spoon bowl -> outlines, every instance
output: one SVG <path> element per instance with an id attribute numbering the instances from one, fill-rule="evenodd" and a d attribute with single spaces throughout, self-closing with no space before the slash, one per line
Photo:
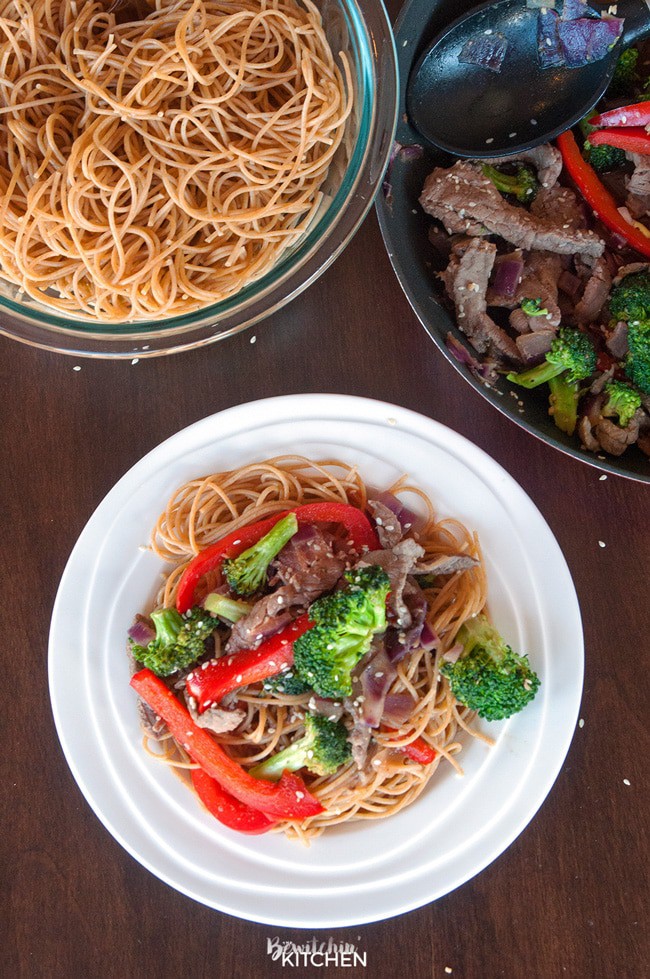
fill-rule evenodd
<path id="1" fill-rule="evenodd" d="M 406 105 L 411 122 L 421 135 L 435 146 L 459 157 L 486 158 L 513 154 L 551 139 L 580 120 L 603 95 L 612 77 L 622 45 L 631 43 L 650 31 L 650 16 L 647 0 L 629 0 L 618 4 L 618 16 L 625 16 L 623 40 L 615 45 L 608 56 L 579 68 L 542 68 L 538 56 L 537 26 L 539 10 L 527 7 L 524 0 L 496 0 L 471 10 L 444 29 L 425 50 L 413 68 L 407 84 Z M 486 35 L 500 34 L 508 41 L 505 57 L 500 71 L 458 61 L 465 43 Z"/>

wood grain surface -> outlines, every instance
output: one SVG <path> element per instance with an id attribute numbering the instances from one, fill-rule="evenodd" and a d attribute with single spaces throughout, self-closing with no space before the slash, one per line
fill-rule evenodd
<path id="1" fill-rule="evenodd" d="M 473 391 L 440 356 L 411 311 L 390 268 L 373 211 L 343 255 L 301 298 L 250 331 L 202 350 L 130 364 L 59 356 L 1 339 L 0 348 L 2 390 L 0 534 L 3 542 L 2 667 L 3 786 L 0 849 L 2 856 L 2 974 L 12 979 L 110 977 L 215 979 L 307 975 L 473 979 L 587 977 L 638 979 L 648 974 L 647 911 L 648 750 L 647 713 L 649 486 L 612 476 L 602 481 L 597 470 L 555 451 L 518 428 Z M 584 619 L 587 666 L 581 718 L 562 773 L 533 822 L 495 863 L 450 895 L 405 916 L 371 925 L 318 933 L 318 941 L 351 942 L 365 957 L 366 965 L 329 967 L 283 965 L 267 952 L 268 940 L 306 942 L 314 933 L 247 923 L 208 909 L 175 892 L 134 861 L 105 830 L 78 790 L 59 747 L 49 704 L 46 667 L 49 620 L 59 580 L 72 546 L 95 508 L 125 470 L 163 439 L 208 414 L 249 400 L 298 392 L 339 392 L 387 400 L 421 412 L 460 432 L 492 455 L 529 493 L 554 531 L 574 577 Z"/>

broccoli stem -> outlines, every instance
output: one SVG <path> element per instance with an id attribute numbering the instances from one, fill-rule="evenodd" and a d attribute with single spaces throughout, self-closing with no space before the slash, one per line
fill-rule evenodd
<path id="1" fill-rule="evenodd" d="M 549 410 L 557 427 L 569 435 L 573 435 L 577 422 L 577 412 L 579 397 L 579 387 L 578 382 L 569 382 L 563 374 L 555 377 L 551 377 L 548 382 L 550 391 Z"/>
<path id="2" fill-rule="evenodd" d="M 306 738 L 302 738 L 250 769 L 250 774 L 255 777 L 275 781 L 279 780 L 285 770 L 294 772 L 307 765 L 307 755 Z"/>
<path id="3" fill-rule="evenodd" d="M 507 376 L 508 380 L 528 389 L 532 389 L 549 382 L 563 372 L 565 368 L 546 360 L 545 362 L 520 373 L 509 373 Z"/>
<path id="4" fill-rule="evenodd" d="M 203 603 L 206 610 L 229 623 L 234 624 L 249 613 L 253 607 L 250 603 L 230 598 L 217 592 L 213 592 L 208 595 Z"/>

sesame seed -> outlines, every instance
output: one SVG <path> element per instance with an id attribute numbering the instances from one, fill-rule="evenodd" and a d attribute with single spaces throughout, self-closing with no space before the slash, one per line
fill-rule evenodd
<path id="1" fill-rule="evenodd" d="M 585 723 L 584 719 L 582 718 L 580 718 L 578 724 L 579 728 L 583 728 Z"/>
<path id="2" fill-rule="evenodd" d="M 490 137 L 485 140 L 486 144 L 491 144 L 494 140 L 494 138 L 492 137 Z"/>
<path id="3" fill-rule="evenodd" d="M 77 372 L 81 371 L 81 367 L 82 366 L 76 365 L 73 367 L 73 371 Z"/>
<path id="4" fill-rule="evenodd" d="M 250 339 L 250 343 L 255 345 L 257 337 L 256 336 L 252 336 Z"/>
<path id="5" fill-rule="evenodd" d="M 601 548 L 605 548 L 606 546 L 605 541 L 604 543 L 601 539 L 600 541 L 599 539 L 598 544 Z"/>
<path id="6" fill-rule="evenodd" d="M 513 132 L 509 134 L 509 138 L 513 138 L 516 137 L 517 133 L 515 132 Z"/>
<path id="7" fill-rule="evenodd" d="M 606 474 L 604 474 L 599 477 L 599 481 L 603 481 L 608 479 L 606 478 L 608 478 Z"/>
<path id="8" fill-rule="evenodd" d="M 623 779 L 623 784 L 627 786 L 630 786 L 631 784 L 630 780 L 626 778 Z"/>
<path id="9" fill-rule="evenodd" d="M 236 681 L 237 683 L 241 683 L 243 678 L 241 674 L 240 674 L 236 676 Z"/>
<path id="10" fill-rule="evenodd" d="M 532 118 L 531 119 L 530 121 L 531 125 L 535 126 L 538 124 L 536 119 Z"/>

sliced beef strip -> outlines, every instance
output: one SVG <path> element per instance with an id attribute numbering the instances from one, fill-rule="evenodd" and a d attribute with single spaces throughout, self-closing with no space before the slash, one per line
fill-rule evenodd
<path id="1" fill-rule="evenodd" d="M 612 276 L 607 261 L 602 257 L 595 261 L 581 298 L 574 308 L 574 316 L 577 323 L 590 323 L 597 320 L 608 298 L 612 283 Z"/>
<path id="2" fill-rule="evenodd" d="M 628 326 L 626 321 L 618 321 L 613 328 L 607 335 L 605 343 L 608 351 L 616 360 L 622 360 L 627 356 L 628 350 L 628 341 L 627 336 Z"/>
<path id="3" fill-rule="evenodd" d="M 637 443 L 638 448 L 646 455 L 650 458 L 650 416 L 646 414 L 641 417 L 639 432 Z"/>
<path id="4" fill-rule="evenodd" d="M 628 446 L 636 442 L 639 435 L 639 418 L 635 415 L 624 429 L 608 418 L 601 416 L 592 432 L 601 448 L 606 452 L 615 456 L 620 456 Z"/>
<path id="5" fill-rule="evenodd" d="M 618 425 L 610 418 L 603 415 L 602 411 L 605 401 L 605 393 L 599 392 L 587 394 L 582 405 L 582 412 L 578 422 L 577 430 L 584 447 L 594 452 L 603 451 L 615 456 L 620 456 L 628 446 L 637 442 L 645 416 L 640 408 L 631 420 L 628 426 L 624 428 Z"/>
<path id="6" fill-rule="evenodd" d="M 528 330 L 534 331 L 557 327 L 561 320 L 561 312 L 558 305 L 558 283 L 562 270 L 562 261 L 559 255 L 545 251 L 534 251 L 525 256 L 523 276 L 516 294 L 520 303 L 525 299 L 539 299 L 542 307 L 549 311 L 546 316 L 530 317 L 517 309 L 513 312 L 521 312 L 526 321 Z M 519 332 L 525 333 L 510 316 L 510 325 Z"/>
<path id="7" fill-rule="evenodd" d="M 449 575 L 461 571 L 467 570 L 475 566 L 479 563 L 478 559 L 466 554 L 456 554 L 452 555 L 441 555 L 430 561 L 418 561 L 414 568 L 414 574 L 424 574 Z"/>
<path id="8" fill-rule="evenodd" d="M 257 601 L 250 612 L 234 624 L 225 648 L 226 653 L 231 654 L 244 649 L 256 648 L 263 640 L 276 633 L 289 624 L 294 616 L 291 610 L 297 608 L 305 608 L 309 603 L 303 594 L 298 592 L 292 586 L 288 585 L 279 588 Z"/>
<path id="9" fill-rule="evenodd" d="M 452 248 L 452 257 L 446 270 L 441 275 L 448 294 L 454 303 L 459 328 L 467 335 L 478 353 L 491 355 L 501 362 L 504 358 L 517 364 L 520 360 L 516 345 L 503 329 L 496 324 L 487 313 L 486 296 L 488 283 L 496 254 L 496 244 L 479 239 L 464 239 Z"/>
<path id="10" fill-rule="evenodd" d="M 334 588 L 346 568 L 349 556 L 332 534 L 315 525 L 300 528 L 294 536 L 278 555 L 272 565 L 273 574 L 272 583 L 278 581 L 292 588 L 303 596 L 307 605 L 324 593 Z"/>
<path id="11" fill-rule="evenodd" d="M 408 607 L 403 600 L 403 594 L 407 578 L 411 574 L 418 561 L 424 554 L 424 549 L 410 537 L 401 541 L 391 550 L 379 550 L 366 552 L 358 566 L 378 565 L 383 568 L 390 580 L 390 592 L 387 606 L 389 611 L 395 618 L 399 626 L 405 628 L 411 625 L 411 618 Z"/>
<path id="12" fill-rule="evenodd" d="M 626 153 L 627 158 L 634 164 L 634 169 L 626 182 L 628 196 L 626 202 L 628 209 L 634 218 L 645 217 L 650 211 L 650 159 L 645 155 L 630 153 Z"/>
<path id="13" fill-rule="evenodd" d="M 382 548 L 390 549 L 402 539 L 403 531 L 399 520 L 390 508 L 377 500 L 368 500 L 367 507 L 375 523 L 375 528 Z"/>
<path id="14" fill-rule="evenodd" d="M 166 736 L 167 728 L 166 722 L 161 719 L 144 701 L 138 699 L 137 704 L 137 708 L 142 728 L 148 736 L 155 740 L 159 740 Z"/>
<path id="15" fill-rule="evenodd" d="M 549 221 L 564 231 L 571 232 L 584 231 L 587 227 L 587 221 L 583 205 L 572 189 L 563 186 L 557 185 L 548 189 L 543 189 L 537 194 L 530 207 L 531 214 L 542 220 Z"/>
<path id="16" fill-rule="evenodd" d="M 420 198 L 420 204 L 427 213 L 444 224 L 451 233 L 463 230 L 471 236 L 488 233 L 497 235 L 516 246 L 530 251 L 540 250 L 572 255 L 577 253 L 594 257 L 602 255 L 605 243 L 591 230 L 566 228 L 545 217 L 538 217 L 522 208 L 509 204 L 476 164 L 468 161 L 459 161 L 449 169 L 437 168 L 427 177 Z"/>
<path id="17" fill-rule="evenodd" d="M 550 188 L 556 184 L 562 170 L 563 163 L 560 151 L 550 143 L 546 143 L 521 152 L 513 156 L 492 158 L 483 161 L 495 166 L 518 161 L 532 164 L 536 169 L 539 181 L 543 188 Z"/>
<path id="18" fill-rule="evenodd" d="M 200 715 L 190 697 L 187 701 L 188 710 L 193 720 L 198 726 L 212 731 L 218 734 L 231 732 L 239 726 L 246 716 L 246 712 L 240 708 L 226 709 L 214 706 L 207 709 Z"/>
<path id="19" fill-rule="evenodd" d="M 524 333 L 519 336 L 515 340 L 523 361 L 527 367 L 532 367 L 543 361 L 551 347 L 556 335 L 555 331 L 551 329 L 546 329 L 528 333 Z"/>

